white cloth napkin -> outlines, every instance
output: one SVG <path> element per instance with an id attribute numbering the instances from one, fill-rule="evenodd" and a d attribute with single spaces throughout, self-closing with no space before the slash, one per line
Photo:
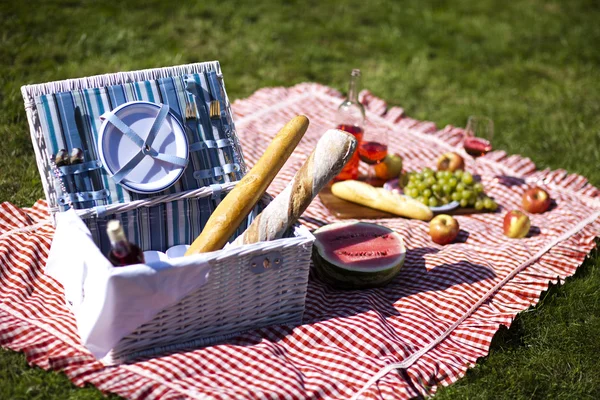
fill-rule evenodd
<path id="1" fill-rule="evenodd" d="M 45 272 L 64 286 L 66 299 L 76 318 L 78 331 L 83 344 L 97 359 L 102 359 L 125 336 L 129 334 L 142 324 L 151 320 L 158 312 L 182 299 L 187 294 L 203 286 L 207 281 L 211 266 L 202 255 L 159 260 L 148 264 L 140 264 L 114 268 L 93 241 L 90 231 L 73 210 L 58 214 L 56 229 Z"/>

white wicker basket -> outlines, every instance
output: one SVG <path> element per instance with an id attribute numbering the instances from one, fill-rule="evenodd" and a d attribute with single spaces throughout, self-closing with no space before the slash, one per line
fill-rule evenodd
<path id="1" fill-rule="evenodd" d="M 104 252 L 108 249 L 102 239 L 104 225 L 108 219 L 118 218 L 134 227 L 140 235 L 139 245 L 145 250 L 164 250 L 169 246 L 189 243 L 200 232 L 214 201 L 218 202 L 235 185 L 246 169 L 233 123 L 230 107 L 218 61 L 174 67 L 105 75 L 36 85 L 24 86 L 22 92 L 39 169 L 51 214 L 61 212 L 72 199 L 78 213 L 93 233 L 95 242 Z M 167 191 L 147 196 L 137 196 L 122 189 L 121 198 L 110 197 L 110 191 L 99 161 L 93 157 L 98 152 L 91 148 L 87 150 L 85 166 L 75 171 L 63 168 L 59 171 L 52 162 L 54 135 L 81 135 L 83 141 L 89 139 L 96 123 L 91 116 L 94 110 L 87 97 L 92 92 L 108 96 L 115 87 L 151 82 L 161 89 L 165 79 L 178 79 L 185 75 L 206 73 L 215 71 L 221 85 L 224 107 L 221 119 L 232 149 L 215 149 L 211 151 L 231 151 L 213 159 L 235 163 L 236 169 L 217 164 L 209 166 L 216 176 L 197 180 L 197 186 L 184 191 Z M 297 225 L 286 238 L 209 253 L 205 259 L 212 267 L 207 284 L 164 310 L 121 340 L 103 361 L 109 364 L 126 362 L 158 354 L 205 345 L 225 340 L 241 332 L 274 324 L 296 325 L 302 323 L 313 237 L 306 228 Z M 71 109 L 77 115 L 73 116 L 78 128 L 71 132 L 54 132 L 50 118 L 70 118 Z M 166 235 L 158 249 L 150 245 L 157 242 L 152 225 L 161 218 L 166 230 L 179 231 L 180 235 Z M 168 213 L 178 209 L 188 211 L 178 219 L 185 220 L 186 228 L 176 227 L 177 218 Z M 76 175 L 80 186 L 65 187 L 65 180 Z M 65 93 L 72 97 L 74 106 L 62 108 Z M 256 214 L 257 208 L 237 233 L 241 233 Z M 47 109 L 54 99 L 57 105 L 56 113 Z M 80 98 L 88 112 L 77 110 Z M 88 179 L 85 192 L 81 190 L 83 178 Z M 56 123 L 62 129 L 67 123 Z M 265 195 L 262 206 L 269 200 Z"/>

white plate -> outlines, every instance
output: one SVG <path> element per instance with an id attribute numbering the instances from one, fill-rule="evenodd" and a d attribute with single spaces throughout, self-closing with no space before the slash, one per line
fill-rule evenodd
<path id="1" fill-rule="evenodd" d="M 435 213 L 439 213 L 452 211 L 460 206 L 460 203 L 457 201 L 453 201 L 449 203 L 441 206 L 435 207 L 428 207 Z"/>
<path id="2" fill-rule="evenodd" d="M 186 168 L 146 156 L 119 183 L 132 191 L 140 193 L 154 193 L 164 190 L 174 184 Z M 140 148 L 105 118 L 100 129 L 98 143 L 99 157 L 104 167 L 110 175 L 113 175 L 139 152 Z M 183 126 L 173 114 L 169 111 L 152 144 L 152 148 L 163 154 L 188 159 L 188 143 Z M 139 135 L 141 139 L 145 140 L 160 109 L 158 104 L 142 101 L 137 101 L 124 104 L 110 111 Z"/>
<path id="3" fill-rule="evenodd" d="M 435 207 L 428 207 L 435 213 L 439 213 L 452 211 L 460 206 L 460 203 L 456 201 L 453 201 L 449 203 L 441 206 Z M 392 192 L 402 194 L 403 192 L 402 188 L 399 187 L 399 179 L 396 179 L 385 182 L 383 188 Z"/>

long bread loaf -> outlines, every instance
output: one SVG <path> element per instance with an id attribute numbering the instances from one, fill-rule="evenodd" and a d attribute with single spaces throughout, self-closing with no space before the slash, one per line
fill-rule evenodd
<path id="1" fill-rule="evenodd" d="M 301 115 L 292 119 L 279 131 L 255 165 L 226 196 L 214 210 L 201 233 L 191 245 L 185 254 L 188 255 L 213 251 L 221 249 L 234 232 L 258 201 L 298 144 L 309 126 L 309 119 Z"/>
<path id="2" fill-rule="evenodd" d="M 315 148 L 306 161 L 283 191 L 256 217 L 248 229 L 230 245 L 234 246 L 278 239 L 295 223 L 321 189 L 340 172 L 343 167 L 350 159 L 355 151 L 357 144 L 355 137 L 343 131 L 332 129 L 326 132 L 319 140 Z"/>
<path id="3" fill-rule="evenodd" d="M 345 200 L 376 209 L 397 215 L 415 219 L 426 220 L 430 220 L 433 216 L 432 211 L 426 206 L 420 202 L 412 198 L 395 193 L 382 188 L 376 188 L 364 182 L 349 180 L 333 184 L 331 190 L 334 195 Z"/>

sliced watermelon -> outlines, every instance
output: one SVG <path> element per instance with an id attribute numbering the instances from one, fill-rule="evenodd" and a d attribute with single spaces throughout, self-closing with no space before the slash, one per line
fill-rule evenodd
<path id="1" fill-rule="evenodd" d="M 313 233 L 316 239 L 313 248 L 313 259 L 317 276 L 323 281 L 339 289 L 357 289 L 383 286 L 392 280 L 398 273 L 404 262 L 406 252 L 402 238 L 398 233 L 386 227 L 376 224 L 360 222 L 340 222 L 324 226 Z"/>

